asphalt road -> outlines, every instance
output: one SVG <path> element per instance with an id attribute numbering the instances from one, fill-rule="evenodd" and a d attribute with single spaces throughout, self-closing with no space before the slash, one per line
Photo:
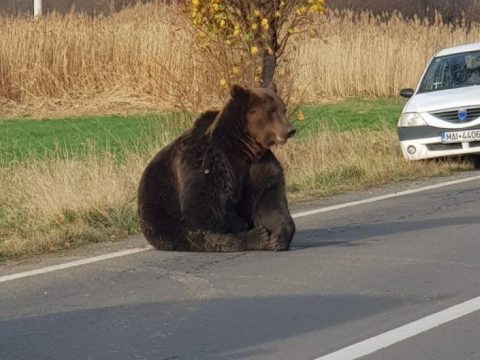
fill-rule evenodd
<path id="1" fill-rule="evenodd" d="M 40 275 L 0 283 L 0 359 L 68 360 L 177 359 L 307 359 L 312 360 L 476 297 L 480 296 L 480 179 L 460 184 L 298 218 L 296 222 L 298 231 L 291 251 L 278 253 L 262 252 L 227 254 L 201 254 L 149 251 Z M 453 360 L 480 359 L 480 312 L 477 311 L 365 356 L 366 360 Z M 125 242 L 84 248 L 52 257 L 44 257 L 19 264 L 11 263 L 0 266 L 0 276 L 100 254 L 128 247 L 146 246 L 144 240 L 137 237 Z M 366 193 L 356 193 L 294 207 L 296 212 L 421 186 L 417 183 L 384 188 Z"/>

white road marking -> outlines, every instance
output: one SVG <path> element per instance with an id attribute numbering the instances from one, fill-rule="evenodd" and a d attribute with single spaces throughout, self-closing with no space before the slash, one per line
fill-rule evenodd
<path id="1" fill-rule="evenodd" d="M 443 310 L 384 333 L 370 338 L 321 357 L 314 360 L 355 360 L 385 348 L 402 341 L 415 336 L 439 326 L 472 313 L 480 310 L 480 297 L 477 297 Z"/>
<path id="2" fill-rule="evenodd" d="M 307 211 L 298 213 L 292 215 L 293 218 L 299 218 L 309 216 L 320 213 L 322 213 L 345 208 L 364 204 L 371 203 L 393 198 L 409 195 L 430 190 L 453 185 L 469 182 L 477 180 L 480 180 L 480 176 L 474 176 L 470 177 L 441 183 L 408 190 L 383 195 L 379 196 L 356 201 L 340 204 L 322 208 Z"/>
<path id="3" fill-rule="evenodd" d="M 152 248 L 150 247 L 143 248 L 137 248 L 125 250 L 89 258 L 78 260 L 56 265 L 46 267 L 34 270 L 12 274 L 10 275 L 0 276 L 0 283 L 6 282 L 22 278 L 43 274 L 56 271 L 79 266 L 93 263 L 106 260 L 125 256 L 130 255 L 149 250 Z"/>
<path id="4" fill-rule="evenodd" d="M 307 211 L 298 213 L 292 215 L 293 218 L 299 218 L 336 210 L 379 201 L 426 191 L 443 187 L 469 182 L 476 180 L 480 180 L 480 175 L 446 182 L 422 187 L 414 189 L 398 192 L 346 203 Z M 0 283 L 42 274 L 74 267 L 93 263 L 110 259 L 125 256 L 152 249 L 150 246 L 145 248 L 136 248 L 103 255 L 66 263 L 14 274 L 4 276 L 0 276 Z"/>

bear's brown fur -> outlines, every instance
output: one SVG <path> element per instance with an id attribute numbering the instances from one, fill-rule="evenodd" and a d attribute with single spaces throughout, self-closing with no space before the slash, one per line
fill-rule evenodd
<path id="1" fill-rule="evenodd" d="M 295 230 L 287 205 L 283 170 L 269 148 L 276 144 L 285 142 L 294 132 L 285 114 L 285 105 L 272 89 L 255 89 L 249 90 L 234 85 L 231 90 L 231 98 L 221 112 L 206 112 L 198 119 L 192 128 L 158 153 L 147 166 L 142 176 L 138 192 L 138 209 L 142 231 L 147 239 L 155 248 L 163 250 L 208 251 L 282 250 L 288 249 Z"/>

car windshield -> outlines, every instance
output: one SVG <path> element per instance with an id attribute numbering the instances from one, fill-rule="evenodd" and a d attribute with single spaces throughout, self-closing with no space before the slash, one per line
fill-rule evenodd
<path id="1" fill-rule="evenodd" d="M 418 92 L 428 92 L 462 87 L 476 85 L 480 85 L 480 51 L 475 51 L 434 58 L 427 70 Z"/>

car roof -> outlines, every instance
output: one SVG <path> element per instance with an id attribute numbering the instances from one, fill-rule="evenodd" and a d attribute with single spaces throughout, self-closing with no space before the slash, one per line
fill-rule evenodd
<path id="1" fill-rule="evenodd" d="M 454 54 L 459 53 L 474 51 L 480 50 L 480 42 L 476 42 L 478 43 L 473 43 L 447 48 L 441 50 L 435 54 L 435 57 L 445 56 Z"/>

